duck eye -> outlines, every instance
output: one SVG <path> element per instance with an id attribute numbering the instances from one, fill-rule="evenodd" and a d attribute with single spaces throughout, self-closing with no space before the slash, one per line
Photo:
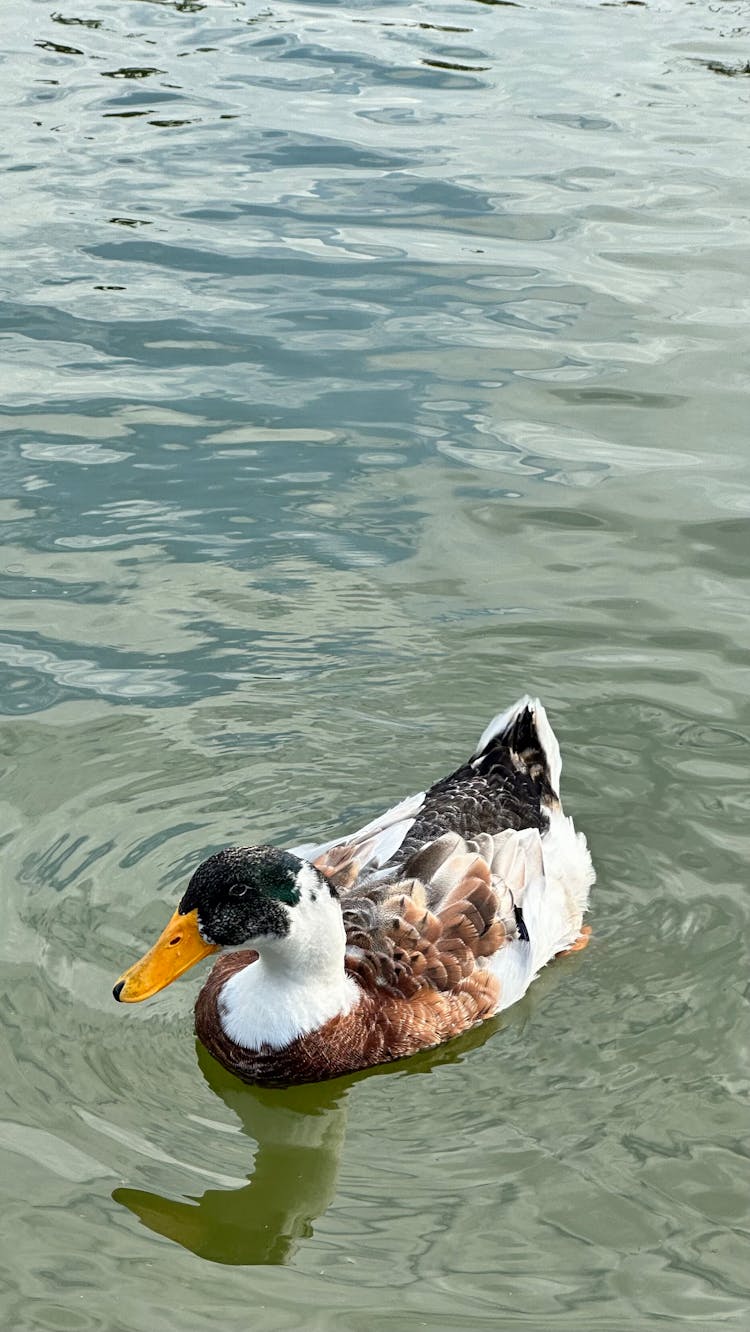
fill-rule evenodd
<path id="1" fill-rule="evenodd" d="M 230 897 L 235 898 L 241 898 L 245 896 L 248 890 L 248 885 L 238 883 L 230 885 L 228 892 Z"/>

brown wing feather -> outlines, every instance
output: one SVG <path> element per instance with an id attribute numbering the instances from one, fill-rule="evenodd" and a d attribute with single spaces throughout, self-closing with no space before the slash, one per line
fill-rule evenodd
<path id="1" fill-rule="evenodd" d="M 334 847 L 323 853 L 313 862 L 315 866 L 329 881 L 338 890 L 345 891 L 351 888 L 355 884 L 360 872 L 360 859 L 358 855 L 359 848 L 350 843 Z"/>
<path id="2" fill-rule="evenodd" d="M 498 915 L 499 903 L 489 864 L 482 856 L 469 850 L 462 839 L 443 839 L 441 848 L 429 847 L 417 857 L 418 868 L 431 869 L 433 877 L 427 884 L 415 878 L 371 890 L 369 894 L 344 896 L 342 906 L 347 936 L 346 968 L 366 991 L 377 991 L 382 999 L 385 994 L 409 999 L 428 990 L 445 993 L 459 989 L 506 940 L 506 927 Z"/>

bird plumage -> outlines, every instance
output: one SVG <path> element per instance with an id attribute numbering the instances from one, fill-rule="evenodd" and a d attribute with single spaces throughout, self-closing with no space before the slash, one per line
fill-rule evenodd
<path id="1" fill-rule="evenodd" d="M 594 873 L 586 843 L 563 812 L 559 797 L 560 752 L 541 703 L 525 698 L 489 723 L 472 758 L 426 791 L 406 799 L 352 835 L 283 852 L 268 848 L 234 848 L 215 856 L 195 873 L 179 911 L 192 909 L 206 951 L 229 943 L 234 949 L 217 960 L 196 1003 L 196 1034 L 220 1061 L 245 1080 L 273 1085 L 323 1079 L 391 1060 L 437 1045 L 516 1002 L 545 963 L 581 939 L 582 919 Z M 226 938 L 212 932 L 208 918 L 225 923 Z"/>

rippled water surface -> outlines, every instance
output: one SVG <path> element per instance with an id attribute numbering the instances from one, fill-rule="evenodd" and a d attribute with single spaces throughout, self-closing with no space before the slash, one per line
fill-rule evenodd
<path id="1" fill-rule="evenodd" d="M 2 837 L 0 1223 L 4 1259 L 0 1321 L 8 1329 L 197 1332 L 207 1329 L 611 1329 L 748 1326 L 748 656 L 750 256 L 750 4 L 745 1 L 436 0 L 432 3 L 118 3 L 27 0 L 3 13 L 3 112 L 0 712 Z M 528 687 L 544 697 L 563 745 L 565 802 L 589 835 L 598 869 L 591 948 L 548 969 L 520 1006 L 463 1041 L 385 1072 L 283 1094 L 243 1088 L 196 1048 L 191 1029 L 195 974 L 140 1009 L 117 1009 L 111 983 L 161 927 L 198 859 L 227 841 L 298 841 L 366 818 L 463 758 L 489 716 Z"/>

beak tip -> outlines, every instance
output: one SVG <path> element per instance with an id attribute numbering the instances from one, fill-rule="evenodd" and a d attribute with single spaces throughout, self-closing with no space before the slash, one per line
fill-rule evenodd
<path id="1" fill-rule="evenodd" d="M 113 996 L 116 1001 L 120 1002 L 121 994 L 125 984 L 124 980 L 119 980 L 114 987 L 112 992 Z"/>

